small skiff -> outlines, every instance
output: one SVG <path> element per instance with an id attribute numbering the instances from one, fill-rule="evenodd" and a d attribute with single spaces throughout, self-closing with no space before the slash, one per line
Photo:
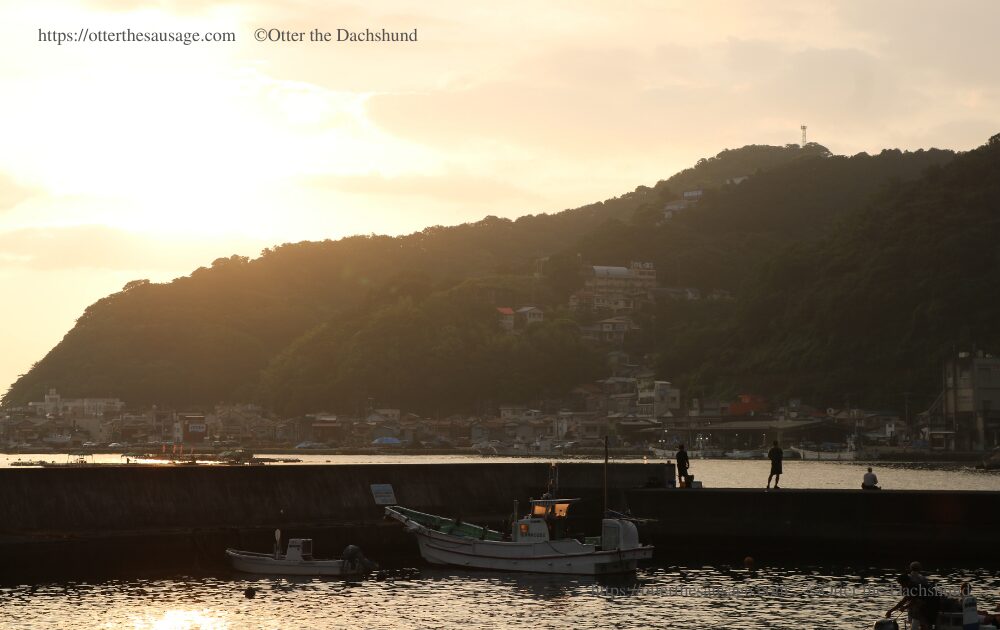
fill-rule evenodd
<path id="1" fill-rule="evenodd" d="M 352 545 L 346 547 L 341 558 L 329 559 L 317 559 L 312 556 L 312 539 L 291 538 L 288 543 L 286 553 L 278 553 L 279 544 L 276 544 L 276 551 L 270 554 L 232 549 L 226 549 L 226 554 L 233 568 L 239 571 L 258 574 L 329 576 L 353 576 L 366 574 L 378 566 L 365 557 L 358 546 Z"/>

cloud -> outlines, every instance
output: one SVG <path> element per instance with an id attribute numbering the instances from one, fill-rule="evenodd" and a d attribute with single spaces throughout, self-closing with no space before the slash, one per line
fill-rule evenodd
<path id="1" fill-rule="evenodd" d="M 865 34 L 873 49 L 880 50 L 898 72 L 915 79 L 953 84 L 957 83 L 996 84 L 995 66 L 1000 47 L 996 34 L 996 26 L 1000 21 L 1000 4 L 992 0 L 964 0 L 960 3 L 946 4 L 932 0 L 886 0 L 874 3 L 850 2 L 835 2 L 836 17 L 841 29 Z"/>
<path id="2" fill-rule="evenodd" d="M 546 51 L 531 58 L 512 62 L 505 71 L 468 87 L 376 95 L 366 103 L 370 118 L 389 133 L 448 150 L 461 150 L 476 146 L 516 146 L 535 156 L 554 155 L 577 161 L 607 156 L 653 157 L 668 151 L 698 150 L 703 154 L 748 142 L 796 142 L 799 123 L 814 124 L 832 138 L 849 131 L 868 135 L 891 119 L 907 116 L 927 105 L 921 94 L 898 81 L 890 67 L 872 53 L 856 48 L 791 47 L 782 43 L 754 40 L 731 39 L 711 45 L 695 46 L 665 45 L 646 51 L 621 47 L 573 47 Z"/>
<path id="3" fill-rule="evenodd" d="M 84 269 L 147 272 L 163 274 L 184 275 L 201 265 L 206 265 L 216 258 L 236 253 L 255 255 L 267 245 L 251 241 L 166 238 L 137 234 L 100 225 L 83 225 L 67 227 L 17 229 L 0 233 L 0 268 L 21 267 L 44 271 Z"/>
<path id="4" fill-rule="evenodd" d="M 466 204 L 489 204 L 495 202 L 520 201 L 536 201 L 540 199 L 539 195 L 504 181 L 493 178 L 457 173 L 450 173 L 442 175 L 410 175 L 387 177 L 377 174 L 354 176 L 325 176 L 308 179 L 309 184 L 333 188 L 341 192 L 354 194 L 400 196 L 423 196 L 443 203 Z"/>
<path id="5" fill-rule="evenodd" d="M 37 191 L 27 187 L 21 186 L 8 176 L 0 172 L 0 213 L 13 208 L 20 203 L 35 195 Z"/>

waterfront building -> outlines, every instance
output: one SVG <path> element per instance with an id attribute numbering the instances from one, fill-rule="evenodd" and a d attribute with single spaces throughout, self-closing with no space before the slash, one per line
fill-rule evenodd
<path id="1" fill-rule="evenodd" d="M 928 433 L 931 448 L 949 450 L 987 450 L 1000 445 L 1000 358 L 980 352 L 962 352 L 945 362 L 942 371 L 942 392 L 931 411 Z"/>
<path id="2" fill-rule="evenodd" d="M 125 407 L 124 402 L 116 398 L 64 398 L 52 387 L 45 396 L 43 401 L 28 403 L 29 409 L 39 416 L 101 417 L 108 413 L 119 413 Z"/>

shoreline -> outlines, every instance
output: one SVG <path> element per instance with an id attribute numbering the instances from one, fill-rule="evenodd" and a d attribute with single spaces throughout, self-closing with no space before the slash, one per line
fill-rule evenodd
<path id="1" fill-rule="evenodd" d="M 198 448 L 182 453 L 158 452 L 153 448 L 145 450 L 131 447 L 115 448 L 93 448 L 51 449 L 40 447 L 21 449 L 0 449 L 0 455 L 15 456 L 64 457 L 102 455 L 118 455 L 138 458 L 147 457 L 190 461 L 191 456 L 217 456 L 222 453 L 243 450 L 251 451 L 255 456 L 368 456 L 419 457 L 433 456 L 478 457 L 485 461 L 508 458 L 571 461 L 604 460 L 603 448 L 589 449 L 568 453 L 537 452 L 517 453 L 505 452 L 484 455 L 472 448 L 405 448 L 343 447 L 316 449 L 301 449 L 277 447 L 212 447 Z M 989 452 L 963 452 L 907 451 L 899 452 L 863 451 L 853 459 L 804 459 L 796 457 L 784 457 L 787 462 L 808 461 L 835 463 L 858 464 L 872 462 L 897 463 L 979 464 L 989 457 Z M 659 458 L 635 452 L 616 452 L 612 448 L 611 459 L 617 461 L 647 461 L 651 463 L 672 461 L 673 457 Z M 763 459 L 744 459 L 723 457 L 693 457 L 691 461 L 767 461 Z"/>

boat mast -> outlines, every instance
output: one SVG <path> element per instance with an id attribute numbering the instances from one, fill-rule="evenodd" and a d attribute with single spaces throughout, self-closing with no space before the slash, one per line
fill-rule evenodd
<path id="1" fill-rule="evenodd" d="M 604 514 L 606 517 L 608 510 L 608 471 L 609 455 L 608 436 L 604 435 L 604 448 L 605 454 L 603 476 L 603 494 Z"/>

